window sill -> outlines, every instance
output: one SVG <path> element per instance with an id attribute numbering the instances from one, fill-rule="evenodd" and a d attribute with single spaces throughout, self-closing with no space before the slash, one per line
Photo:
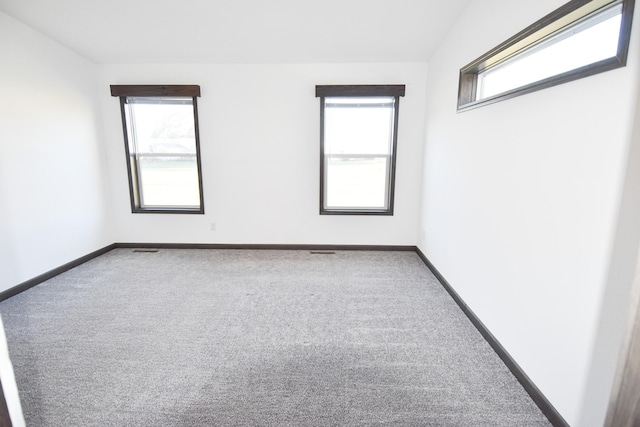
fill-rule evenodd
<path id="1" fill-rule="evenodd" d="M 393 211 L 389 210 L 374 210 L 368 209 L 364 210 L 354 209 L 323 209 L 320 211 L 320 215 L 368 215 L 389 216 L 393 216 Z"/>
<path id="2" fill-rule="evenodd" d="M 166 214 L 204 214 L 204 208 L 199 208 L 192 209 L 176 208 L 173 209 L 169 208 L 157 208 L 159 209 L 151 208 L 134 208 L 131 213 L 135 213 Z"/>

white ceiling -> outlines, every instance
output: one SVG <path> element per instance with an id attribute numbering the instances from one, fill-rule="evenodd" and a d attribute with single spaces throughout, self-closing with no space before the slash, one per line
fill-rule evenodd
<path id="1" fill-rule="evenodd" d="M 50 37 L 96 63 L 254 63 L 377 62 L 426 61 L 458 16 L 471 0 L 148 0 L 0 0 L 0 10 Z"/>

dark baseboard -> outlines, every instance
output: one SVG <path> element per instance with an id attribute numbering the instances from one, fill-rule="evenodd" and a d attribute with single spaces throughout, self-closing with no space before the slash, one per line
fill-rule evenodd
<path id="1" fill-rule="evenodd" d="M 188 243 L 115 243 L 115 248 L 142 248 L 165 249 L 229 249 L 252 250 L 337 250 L 380 251 L 415 251 L 417 246 L 385 245 L 344 245 L 310 244 L 210 244 Z"/>
<path id="2" fill-rule="evenodd" d="M 419 248 L 415 248 L 418 255 L 439 281 L 444 288 L 451 296 L 461 309 L 484 338 L 490 345 L 527 392 L 532 399 L 550 421 L 553 426 L 558 427 L 570 427 L 566 421 L 527 375 L 495 337 L 468 306 L 448 282 L 429 260 Z"/>
<path id="3" fill-rule="evenodd" d="M 27 290 L 68 270 L 78 266 L 90 260 L 106 253 L 117 247 L 114 243 L 84 256 L 83 256 L 35 277 L 8 289 L 0 292 L 0 301 L 3 301 L 11 297 Z"/>

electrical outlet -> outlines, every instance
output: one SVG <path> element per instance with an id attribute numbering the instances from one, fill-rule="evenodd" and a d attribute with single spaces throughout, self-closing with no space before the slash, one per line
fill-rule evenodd
<path id="1" fill-rule="evenodd" d="M 216 224 L 217 223 L 213 222 L 211 223 L 210 224 L 210 231 L 215 232 L 216 230 Z"/>

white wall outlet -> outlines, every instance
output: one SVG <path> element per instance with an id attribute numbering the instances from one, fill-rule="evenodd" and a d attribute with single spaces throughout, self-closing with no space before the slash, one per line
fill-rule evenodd
<path id="1" fill-rule="evenodd" d="M 216 224 L 217 223 L 213 222 L 211 223 L 210 224 L 210 231 L 215 232 L 216 230 Z"/>

